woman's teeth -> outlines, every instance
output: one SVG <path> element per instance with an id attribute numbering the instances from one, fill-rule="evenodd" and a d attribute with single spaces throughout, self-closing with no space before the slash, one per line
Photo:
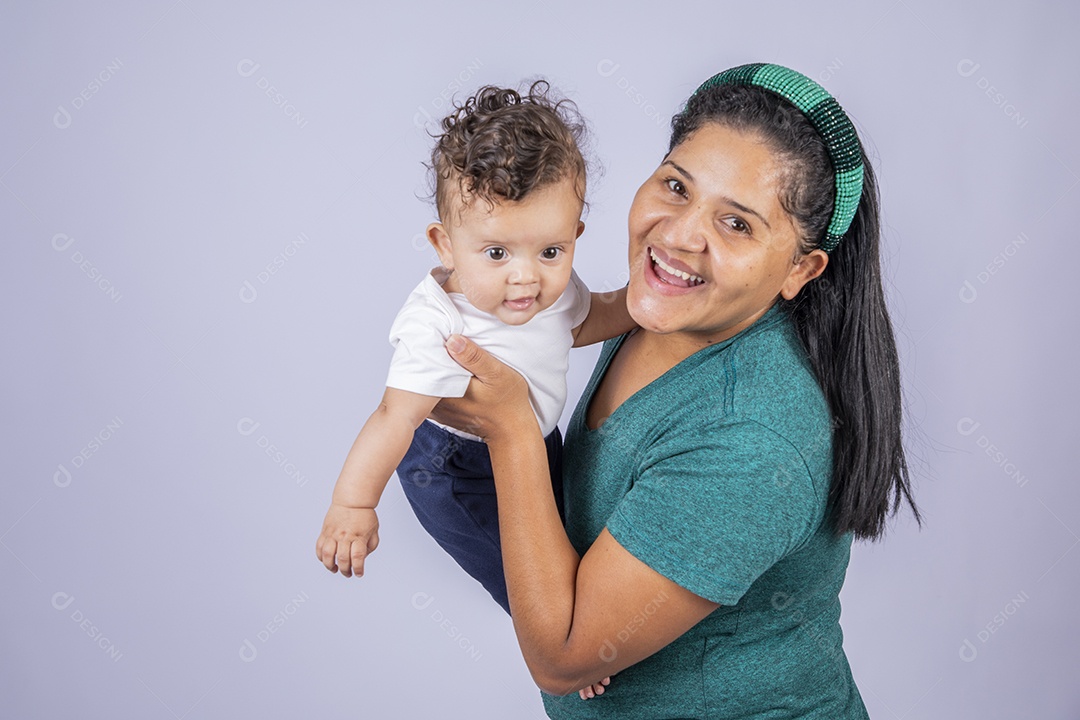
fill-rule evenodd
<path id="1" fill-rule="evenodd" d="M 699 285 L 705 282 L 703 278 L 677 269 L 668 265 L 659 259 L 655 252 L 650 249 L 650 254 L 651 258 L 656 265 L 664 271 L 669 274 L 687 281 L 692 285 Z"/>

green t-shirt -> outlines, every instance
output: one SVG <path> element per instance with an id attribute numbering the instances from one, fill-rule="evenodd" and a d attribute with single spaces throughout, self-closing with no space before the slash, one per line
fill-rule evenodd
<path id="1" fill-rule="evenodd" d="M 623 337 L 608 341 L 568 427 L 564 460 L 567 535 L 579 553 L 584 554 L 604 527 L 633 555 L 679 585 L 722 606 L 668 646 L 614 676 L 605 693 L 589 700 L 541 694 L 551 718 L 673 719 L 678 718 L 806 718 L 841 720 L 868 718 L 842 648 L 839 594 L 847 568 L 852 535 L 834 537 L 824 520 L 832 466 L 831 413 L 788 318 L 775 305 L 754 324 L 731 339 L 702 349 L 629 398 L 595 432 L 585 426 L 586 409 Z M 667 600 L 659 595 L 599 651 L 610 658 Z"/>

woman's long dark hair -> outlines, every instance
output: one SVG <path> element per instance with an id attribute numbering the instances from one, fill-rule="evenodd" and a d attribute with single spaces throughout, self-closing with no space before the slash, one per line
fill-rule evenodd
<path id="1" fill-rule="evenodd" d="M 863 191 L 852 225 L 831 255 L 822 275 L 806 284 L 795 299 L 778 301 L 791 318 L 829 405 L 833 419 L 833 476 L 829 498 L 830 518 L 835 533 L 853 532 L 856 538 L 875 540 L 884 536 L 886 520 L 906 499 L 921 526 L 921 517 L 914 501 L 902 439 L 902 401 L 898 358 L 893 330 L 883 294 L 879 254 L 880 237 L 878 187 L 872 167 L 861 147 L 864 165 Z M 779 200 L 801 229 L 800 255 L 819 247 L 831 216 L 835 191 L 833 168 L 825 146 L 816 130 L 799 110 L 779 95 L 755 86 L 719 85 L 692 96 L 683 111 L 672 119 L 671 149 L 704 124 L 715 123 L 763 137 L 788 169 Z"/>

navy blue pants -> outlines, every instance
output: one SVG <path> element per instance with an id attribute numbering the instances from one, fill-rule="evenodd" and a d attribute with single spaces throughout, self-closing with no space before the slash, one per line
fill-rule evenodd
<path id="1" fill-rule="evenodd" d="M 510 613 L 502 562 L 495 487 L 487 444 L 458 436 L 426 420 L 415 432 L 412 444 L 397 469 L 402 488 L 422 526 L 467 573 L 480 582 L 502 608 Z M 560 517 L 565 524 L 562 485 L 562 437 L 557 427 L 545 440 L 554 496 Z"/>

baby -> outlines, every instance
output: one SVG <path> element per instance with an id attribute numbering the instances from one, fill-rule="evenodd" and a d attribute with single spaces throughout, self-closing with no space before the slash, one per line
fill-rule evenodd
<path id="1" fill-rule="evenodd" d="M 625 288 L 608 296 L 592 295 L 572 269 L 575 242 L 585 228 L 582 219 L 587 170 L 580 148 L 585 126 L 570 102 L 549 99 L 547 83 L 539 81 L 525 93 L 485 86 L 444 120 L 431 157 L 438 220 L 425 231 L 442 264 L 423 278 L 398 314 L 389 333 L 394 352 L 382 402 L 362 428 L 345 461 L 316 548 L 319 561 L 346 577 L 363 574 L 364 560 L 379 544 L 376 506 L 394 469 L 422 527 L 510 613 L 502 565 L 495 489 L 487 448 L 481 439 L 427 418 L 441 398 L 462 397 L 472 376 L 452 360 L 443 346 L 449 334 L 466 335 L 524 376 L 529 385 L 532 404 L 547 444 L 555 501 L 562 516 L 561 439 L 557 425 L 565 403 L 569 349 L 621 335 L 635 326 L 626 309 Z"/>

